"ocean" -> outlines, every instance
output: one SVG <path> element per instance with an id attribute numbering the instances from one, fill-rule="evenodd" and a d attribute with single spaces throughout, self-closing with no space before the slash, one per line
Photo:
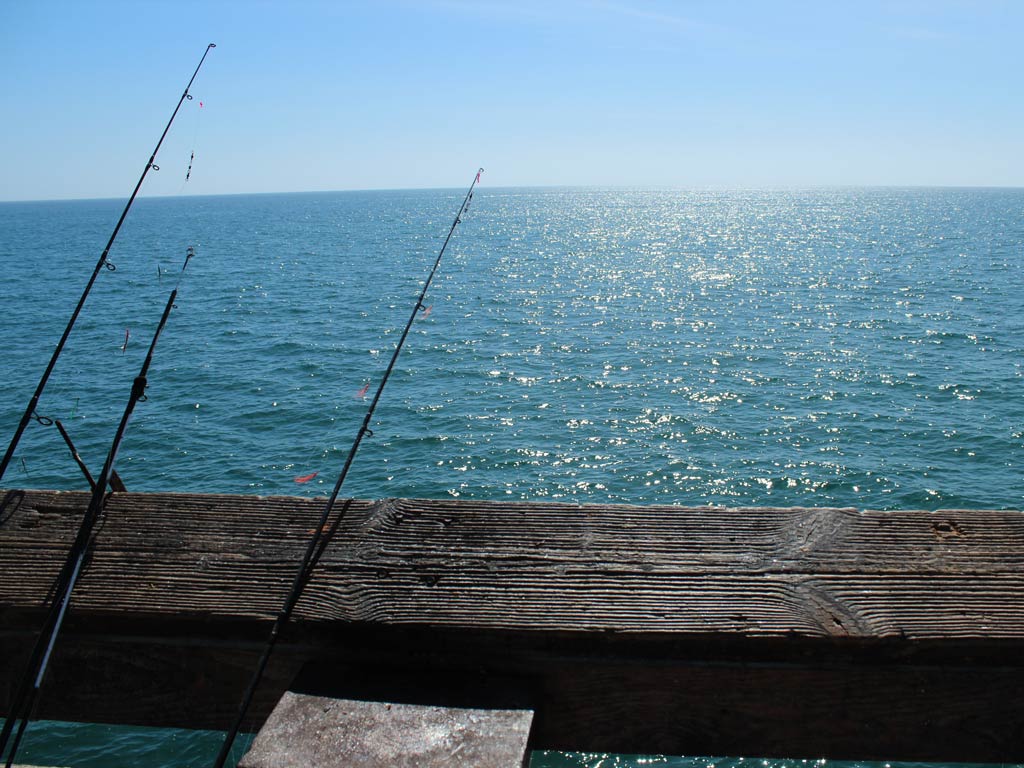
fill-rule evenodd
<path id="1" fill-rule="evenodd" d="M 453 238 L 364 441 L 342 495 L 765 506 L 847 506 L 878 509 L 1021 508 L 1024 504 L 1024 189 L 860 189 L 691 191 L 575 188 L 490 189 L 485 178 Z M 98 472 L 170 291 L 180 282 L 180 294 L 154 354 L 146 400 L 137 407 L 119 456 L 118 470 L 129 490 L 316 495 L 329 492 L 465 192 L 457 189 L 138 199 L 109 255 L 115 270 L 103 270 L 37 411 L 64 423 L 88 466 Z M 0 203 L 0 250 L 5 268 L 0 332 L 6 375 L 0 378 L 0 438 L 6 444 L 124 204 L 124 200 Z M 208 765 L 218 746 L 217 734 L 45 723 L 31 727 L 19 760 L 70 766 Z M 86 485 L 55 429 L 30 424 L 3 484 L 31 488 L 81 489 Z M 728 768 L 745 764 L 738 758 L 543 754 L 534 755 L 534 768 L 663 765 Z M 181 275 L 187 248 L 196 254 Z"/>

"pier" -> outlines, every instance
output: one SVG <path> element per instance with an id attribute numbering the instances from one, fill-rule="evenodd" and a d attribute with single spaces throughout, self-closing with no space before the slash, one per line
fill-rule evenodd
<path id="1" fill-rule="evenodd" d="M 356 701 L 530 712 L 528 748 L 606 752 L 960 762 L 1024 762 L 1024 513 L 1014 510 L 874 511 L 826 508 L 745 508 L 595 505 L 449 500 L 355 500 L 299 604 L 250 711 L 249 729 L 258 730 L 285 693 Z M 226 728 L 324 503 L 317 499 L 223 495 L 112 493 L 55 653 L 38 712 L 40 718 L 209 729 Z M 57 575 L 88 501 L 88 493 L 0 490 L 0 714 L 6 714 Z"/>

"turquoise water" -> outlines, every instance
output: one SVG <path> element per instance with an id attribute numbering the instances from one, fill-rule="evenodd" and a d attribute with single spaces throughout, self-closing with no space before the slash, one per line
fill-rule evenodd
<path id="1" fill-rule="evenodd" d="M 344 491 L 352 495 L 743 505 L 836 505 L 866 508 L 1021 507 L 1024 503 L 1024 368 L 1024 189 L 844 189 L 708 192 L 571 189 L 488 189 L 485 185 L 459 228 L 375 417 Z M 65 423 L 87 464 L 98 469 L 188 245 L 197 249 L 150 371 L 148 401 L 139 405 L 121 451 L 119 469 L 129 489 L 318 495 L 330 490 L 367 405 L 396 341 L 464 193 L 454 190 L 141 199 L 137 202 L 110 256 L 117 269 L 102 274 L 38 410 Z M 7 441 L 124 202 L 0 203 L 0 254 L 5 265 L 0 340 L 8 364 L 0 383 L 0 437 Z M 30 732 L 24 759 L 86 765 L 203 763 L 211 736 L 49 725 Z M 81 489 L 84 484 L 54 429 L 31 425 L 4 482 L 24 487 Z M 640 765 L 639 759 L 541 755 L 534 765 Z M 693 768 L 723 761 L 668 761 Z M 293 479 L 319 471 L 309 484 Z"/>
<path id="2" fill-rule="evenodd" d="M 76 768 L 131 768 L 153 766 L 172 768 L 209 765 L 220 744 L 222 735 L 214 732 L 196 732 L 48 722 L 38 725 L 45 738 L 36 738 L 30 758 L 40 765 L 72 766 Z M 665 768 L 939 768 L 933 764 L 904 762 L 882 763 L 816 760 L 771 760 L 743 758 L 649 756 L 634 756 L 585 753 L 534 752 L 528 768 L 646 768 L 650 766 Z M 978 764 L 946 763 L 940 768 L 983 768 Z M 240 757 L 250 739 L 244 736 L 234 751 L 234 758 Z M 29 756 L 28 747 L 18 755 Z"/>

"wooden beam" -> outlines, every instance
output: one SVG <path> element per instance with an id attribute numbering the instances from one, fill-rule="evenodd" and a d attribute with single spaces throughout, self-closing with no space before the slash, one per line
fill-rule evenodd
<path id="1" fill-rule="evenodd" d="M 366 675 L 435 673 L 455 684 L 475 676 L 518 680 L 538 703 L 532 748 L 860 759 L 1024 762 L 1024 711 L 1009 705 L 1024 687 L 1024 515 L 1016 511 L 873 512 L 844 509 L 687 508 L 411 500 L 355 501 L 303 599 L 252 714 L 251 728 L 261 724 L 300 666 L 312 662 L 338 680 L 333 695 L 343 696 Z M 317 500 L 207 495 L 114 493 L 56 656 L 41 717 L 216 728 L 228 722 L 271 618 L 281 602 L 322 502 Z M 88 499 L 87 494 L 10 490 L 0 506 L 0 707 L 6 707 L 53 581 Z"/>

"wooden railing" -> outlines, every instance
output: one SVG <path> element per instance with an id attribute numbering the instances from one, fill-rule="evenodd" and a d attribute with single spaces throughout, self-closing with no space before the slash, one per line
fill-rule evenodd
<path id="1" fill-rule="evenodd" d="M 355 502 L 310 583 L 252 708 L 250 727 L 258 727 L 301 667 L 320 689 L 346 697 L 385 684 L 391 697 L 462 697 L 528 701 L 535 714 L 530 740 L 532 748 L 614 752 L 1024 763 L 1024 513 L 1013 511 L 872 512 L 849 509 L 689 508 L 392 499 Z M 230 720 L 273 616 L 280 606 L 323 502 L 298 498 L 215 495 L 112 493 L 86 570 L 76 590 L 41 701 L 40 718 L 223 729 Z M 89 498 L 87 493 L 0 490 L 0 708 L 8 707 L 46 604 L 47 596 Z"/>

